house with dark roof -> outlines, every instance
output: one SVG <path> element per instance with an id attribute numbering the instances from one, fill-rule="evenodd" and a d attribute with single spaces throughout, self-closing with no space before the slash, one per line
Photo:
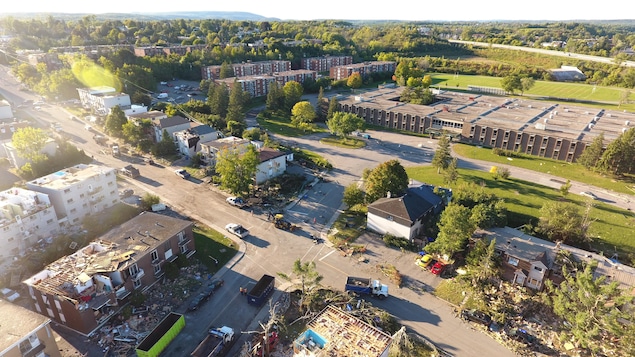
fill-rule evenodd
<path id="1" fill-rule="evenodd" d="M 444 193 L 440 196 L 435 193 L 435 187 L 431 185 L 423 184 L 408 187 L 405 194 L 399 197 L 392 197 L 390 194 L 386 197 L 381 198 L 368 205 L 367 222 L 367 229 L 374 231 L 380 234 L 390 234 L 398 237 L 402 237 L 412 241 L 418 238 L 423 238 L 424 234 L 423 230 L 426 222 L 433 217 L 441 212 L 451 198 L 451 190 L 442 188 L 438 190 Z"/>
<path id="2" fill-rule="evenodd" d="M 208 125 L 204 124 L 201 125 L 193 126 L 185 130 L 175 132 L 173 136 L 179 152 L 188 157 L 192 157 L 201 150 L 201 143 L 212 141 L 223 137 L 223 133 Z"/>
<path id="3" fill-rule="evenodd" d="M 189 259 L 196 252 L 192 228 L 192 222 L 151 212 L 145 212 L 112 229 L 105 234 L 70 255 L 60 258 L 24 281 L 36 310 L 59 323 L 84 335 L 89 335 L 107 323 L 116 312 L 128 303 L 131 293 L 136 290 L 143 291 L 151 286 L 163 277 L 165 265 L 178 259 Z"/>
<path id="4" fill-rule="evenodd" d="M 258 151 L 259 163 L 257 167 L 255 180 L 256 184 L 260 184 L 270 179 L 278 176 L 282 174 L 286 171 L 286 163 L 289 155 L 285 152 L 264 147 Z"/>

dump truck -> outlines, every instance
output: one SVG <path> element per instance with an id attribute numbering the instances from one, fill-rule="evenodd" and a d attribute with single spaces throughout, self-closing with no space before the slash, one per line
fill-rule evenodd
<path id="1" fill-rule="evenodd" d="M 273 291 L 275 286 L 275 277 L 265 274 L 261 278 L 251 290 L 247 294 L 247 300 L 249 304 L 257 306 L 262 306 L 267 299 Z"/>
<path id="2" fill-rule="evenodd" d="M 365 294 L 372 295 L 381 299 L 388 297 L 388 286 L 382 283 L 378 280 L 373 280 L 369 278 L 350 277 L 350 275 L 347 279 L 345 287 L 345 291 L 351 291 L 360 294 Z"/>
<path id="3" fill-rule="evenodd" d="M 229 351 L 235 340 L 235 334 L 233 328 L 224 325 L 223 327 L 210 329 L 207 335 L 199 344 L 191 354 L 192 357 L 215 357 L 224 355 Z"/>
<path id="4" fill-rule="evenodd" d="M 183 315 L 171 312 L 142 340 L 136 348 L 136 355 L 139 357 L 158 357 L 161 353 L 169 344 L 181 331 L 185 326 L 185 319 Z"/>

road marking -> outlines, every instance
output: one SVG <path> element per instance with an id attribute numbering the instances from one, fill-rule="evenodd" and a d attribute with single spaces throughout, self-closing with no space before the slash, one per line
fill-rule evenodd
<path id="1" fill-rule="evenodd" d="M 349 274 L 325 262 L 321 262 L 324 264 L 339 272 L 343 275 L 345 276 Z"/>
<path id="2" fill-rule="evenodd" d="M 334 253 L 335 251 L 336 250 L 332 250 L 332 251 L 328 253 L 318 260 L 321 261 L 322 261 L 330 255 Z"/>

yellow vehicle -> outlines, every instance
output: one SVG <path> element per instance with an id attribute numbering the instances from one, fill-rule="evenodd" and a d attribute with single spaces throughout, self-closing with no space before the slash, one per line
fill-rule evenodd
<path id="1" fill-rule="evenodd" d="M 415 260 L 415 264 L 425 269 L 426 268 L 434 261 L 433 256 L 429 254 L 426 254 L 420 258 L 418 258 Z"/>

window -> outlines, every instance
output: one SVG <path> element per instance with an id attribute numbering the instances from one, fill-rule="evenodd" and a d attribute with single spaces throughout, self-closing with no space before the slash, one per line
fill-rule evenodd
<path id="1" fill-rule="evenodd" d="M 141 280 L 139 279 L 137 280 L 133 280 L 133 285 L 134 289 L 138 289 L 142 284 L 141 285 Z"/>
<path id="2" fill-rule="evenodd" d="M 533 269 L 540 272 L 543 272 L 543 269 L 538 266 L 534 266 Z"/>
<path id="3" fill-rule="evenodd" d="M 81 195 L 80 193 L 80 198 L 84 198 L 85 195 L 82 193 Z"/>
<path id="4" fill-rule="evenodd" d="M 139 270 L 137 265 L 136 263 L 131 266 L 130 265 L 129 272 L 130 276 L 134 278 L 139 272 Z"/>
<path id="5" fill-rule="evenodd" d="M 67 200 L 67 203 L 72 203 L 74 201 L 73 198 L 71 198 Z"/>
<path id="6" fill-rule="evenodd" d="M 182 231 L 178 233 L 178 240 L 180 244 L 182 242 L 185 241 L 185 236 L 184 231 Z"/>
<path id="7" fill-rule="evenodd" d="M 51 224 L 53 221 L 53 219 L 50 219 L 46 221 L 47 224 Z"/>
<path id="8" fill-rule="evenodd" d="M 70 189 L 66 189 L 65 188 L 64 193 L 69 193 L 70 191 Z"/>
<path id="9" fill-rule="evenodd" d="M 20 342 L 19 346 L 21 354 L 25 355 L 36 347 L 40 345 L 40 342 L 36 334 L 32 334 L 27 338 L 21 342 Z"/>
<path id="10" fill-rule="evenodd" d="M 77 209 L 75 208 L 74 208 L 70 210 L 70 213 L 76 213 Z"/>
<path id="11" fill-rule="evenodd" d="M 164 250 L 167 251 L 171 249 L 171 243 L 170 241 L 166 241 L 164 244 Z"/>
<path id="12" fill-rule="evenodd" d="M 161 266 L 160 264 L 156 264 L 155 266 L 154 264 L 154 273 L 155 275 L 160 273 L 161 271 Z"/>
<path id="13" fill-rule="evenodd" d="M 514 266 L 518 266 L 519 261 L 518 260 L 518 259 L 511 257 L 509 257 L 508 262 L 509 264 Z"/>
<path id="14" fill-rule="evenodd" d="M 155 250 L 154 249 L 151 253 L 151 258 L 152 262 L 154 262 L 158 260 L 158 252 Z"/>

